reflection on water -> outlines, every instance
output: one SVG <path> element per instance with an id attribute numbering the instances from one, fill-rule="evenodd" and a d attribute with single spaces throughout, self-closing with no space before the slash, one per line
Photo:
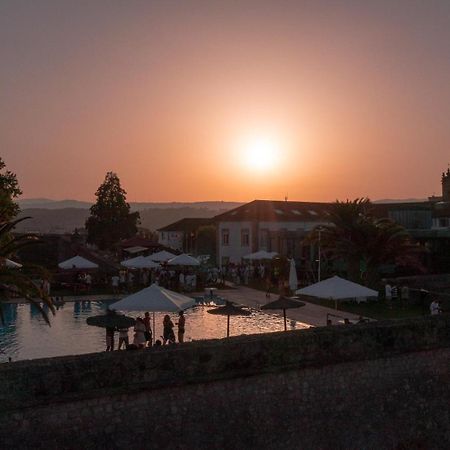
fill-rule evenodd
<path id="1" fill-rule="evenodd" d="M 86 302 L 67 303 L 58 309 L 55 316 L 50 316 L 52 327 L 48 327 L 36 307 L 26 304 L 3 304 L 5 323 L 0 326 L 0 362 L 7 361 L 9 356 L 16 360 L 69 355 L 103 351 L 105 347 L 105 329 L 89 326 L 85 323 L 87 317 L 104 313 L 109 302 Z M 185 312 L 186 326 L 185 341 L 212 338 L 222 338 L 226 336 L 226 317 L 207 314 L 208 307 L 200 306 Z M 283 330 L 283 319 L 277 316 L 254 311 L 250 317 L 230 317 L 230 335 L 250 334 Z M 156 313 L 156 338 L 162 335 L 162 321 L 165 313 Z M 305 324 L 290 322 L 287 327 L 304 328 Z M 126 314 L 135 317 L 144 314 L 141 312 L 130 312 Z M 178 314 L 170 314 L 173 322 L 177 322 Z M 129 335 L 132 340 L 131 329 Z"/>

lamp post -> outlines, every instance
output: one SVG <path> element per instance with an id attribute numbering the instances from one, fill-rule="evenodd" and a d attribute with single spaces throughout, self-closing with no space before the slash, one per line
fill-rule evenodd
<path id="1" fill-rule="evenodd" d="M 318 229 L 318 270 L 318 282 L 322 281 L 321 280 L 321 233 L 322 229 L 320 226 Z"/>

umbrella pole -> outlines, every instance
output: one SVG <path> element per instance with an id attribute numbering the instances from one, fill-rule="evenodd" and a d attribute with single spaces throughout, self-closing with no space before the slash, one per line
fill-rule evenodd
<path id="1" fill-rule="evenodd" d="M 152 335 L 153 345 L 155 344 L 156 328 L 155 330 L 155 312 L 153 312 L 153 331 Z"/>
<path id="2" fill-rule="evenodd" d="M 338 308 L 337 303 L 337 299 L 335 299 L 335 310 L 339 309 Z"/>
<path id="3" fill-rule="evenodd" d="M 227 338 L 229 337 L 230 327 L 230 315 L 227 315 Z"/>
<path id="4" fill-rule="evenodd" d="M 287 331 L 287 324 L 286 313 L 286 309 L 283 309 L 284 325 L 284 331 Z"/>

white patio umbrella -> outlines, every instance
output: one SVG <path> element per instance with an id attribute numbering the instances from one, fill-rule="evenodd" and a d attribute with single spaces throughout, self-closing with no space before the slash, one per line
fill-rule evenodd
<path id="1" fill-rule="evenodd" d="M 142 256 L 138 256 L 136 257 L 121 261 L 121 263 L 120 263 L 123 267 L 130 268 L 137 268 L 137 266 L 135 265 L 139 264 L 140 261 L 144 259 L 144 257 Z"/>
<path id="2" fill-rule="evenodd" d="M 171 259 L 175 257 L 176 255 L 164 250 L 153 254 L 149 256 L 150 259 L 156 262 L 166 262 Z"/>
<path id="3" fill-rule="evenodd" d="M 125 311 L 147 311 L 153 313 L 153 341 L 155 338 L 155 312 L 175 312 L 184 310 L 195 305 L 196 303 L 194 299 L 184 295 L 166 289 L 156 284 L 153 284 L 149 287 L 145 288 L 110 305 L 110 309 Z"/>
<path id="4" fill-rule="evenodd" d="M 174 265 L 183 266 L 199 266 L 200 262 L 195 258 L 189 255 L 185 254 L 181 254 L 169 260 L 167 264 L 169 265 L 176 266 Z"/>
<path id="5" fill-rule="evenodd" d="M 18 269 L 22 267 L 22 265 L 9 259 L 5 258 L 1 264 L 8 268 Z"/>
<path id="6" fill-rule="evenodd" d="M 298 281 L 296 268 L 294 259 L 292 258 L 290 262 L 289 281 L 289 286 L 291 291 L 295 291 L 298 287 Z"/>
<path id="7" fill-rule="evenodd" d="M 156 268 L 160 267 L 160 264 L 154 261 L 148 256 L 145 256 L 139 263 L 139 268 L 153 269 Z"/>
<path id="8" fill-rule="evenodd" d="M 137 256 L 139 257 L 132 258 L 121 262 L 121 265 L 130 269 L 141 269 L 145 268 L 150 269 L 159 267 L 159 264 L 155 262 L 149 257 Z"/>
<path id="9" fill-rule="evenodd" d="M 58 267 L 62 269 L 95 269 L 99 267 L 98 264 L 97 264 L 82 257 L 78 255 L 74 257 L 64 261 L 58 264 Z"/>
<path id="10" fill-rule="evenodd" d="M 275 252 L 268 252 L 264 250 L 262 250 L 245 256 L 244 255 L 243 259 L 254 260 L 270 260 L 279 255 Z"/>
<path id="11" fill-rule="evenodd" d="M 335 301 L 335 307 L 337 310 L 337 300 L 346 300 L 361 297 L 378 297 L 378 292 L 353 282 L 341 278 L 337 276 L 335 276 L 296 291 L 296 294 L 317 297 L 317 298 L 330 299 Z"/>

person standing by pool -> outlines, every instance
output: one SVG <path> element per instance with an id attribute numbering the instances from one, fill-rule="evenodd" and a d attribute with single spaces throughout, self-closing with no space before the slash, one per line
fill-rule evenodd
<path id="1" fill-rule="evenodd" d="M 163 343 L 165 346 L 168 342 L 169 343 L 171 344 L 175 342 L 175 338 L 174 331 L 173 332 L 174 325 L 172 321 L 171 320 L 169 315 L 165 315 L 164 317 L 163 324 Z"/>
<path id="2" fill-rule="evenodd" d="M 404 306 L 409 304 L 409 287 L 405 285 L 401 289 L 401 297 L 402 305 Z"/>
<path id="3" fill-rule="evenodd" d="M 120 287 L 122 292 L 125 292 L 126 288 L 126 271 L 122 270 L 119 273 L 119 281 Z"/>
<path id="4" fill-rule="evenodd" d="M 115 328 L 111 327 L 107 327 L 109 328 L 106 328 L 106 351 L 113 351 L 114 349 L 114 340 Z"/>
<path id="5" fill-rule="evenodd" d="M 111 282 L 113 293 L 114 294 L 118 294 L 119 292 L 119 283 L 120 279 L 118 275 L 116 274 L 111 277 Z"/>
<path id="6" fill-rule="evenodd" d="M 385 286 L 385 298 L 387 302 L 390 302 L 392 299 L 392 288 L 390 284 L 388 282 Z"/>
<path id="7" fill-rule="evenodd" d="M 430 305 L 430 311 L 431 315 L 437 315 L 441 314 L 442 310 L 441 312 L 440 304 L 439 300 L 437 300 L 435 299 Z"/>
<path id="8" fill-rule="evenodd" d="M 117 331 L 119 331 L 119 337 L 118 346 L 118 350 L 121 350 L 122 346 L 123 343 L 124 345 L 124 349 L 126 349 L 129 344 L 128 328 L 121 328 Z"/>
<path id="9" fill-rule="evenodd" d="M 146 341 L 145 336 L 145 331 L 146 329 L 142 318 L 141 317 L 137 317 L 136 322 L 134 329 L 134 335 L 133 344 L 137 346 L 139 348 L 144 348 L 145 346 Z"/>
<path id="10" fill-rule="evenodd" d="M 145 338 L 147 346 L 150 347 L 152 346 L 152 335 L 151 322 L 150 313 L 148 312 L 146 312 L 144 317 L 143 322 L 145 326 L 146 331 L 145 332 Z"/>
<path id="11" fill-rule="evenodd" d="M 85 280 L 86 290 L 88 294 L 90 293 L 92 284 L 92 277 L 90 273 L 87 273 L 85 277 Z"/>
<path id="12" fill-rule="evenodd" d="M 185 318 L 184 313 L 185 312 L 181 311 L 179 313 L 179 319 L 177 324 L 178 326 L 178 341 L 179 343 L 183 343 L 184 342 L 185 326 Z"/>

